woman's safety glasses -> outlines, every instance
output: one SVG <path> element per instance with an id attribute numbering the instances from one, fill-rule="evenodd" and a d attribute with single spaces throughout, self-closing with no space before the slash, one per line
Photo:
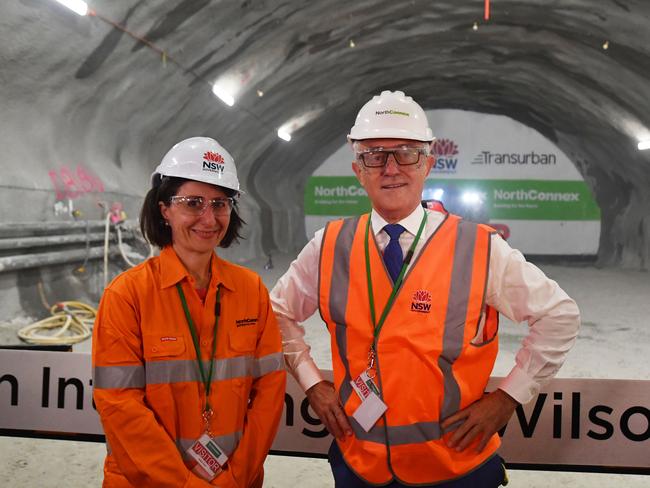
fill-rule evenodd
<path id="1" fill-rule="evenodd" d="M 182 213 L 191 216 L 202 216 L 209 205 L 215 216 L 223 216 L 230 215 L 235 201 L 233 197 L 215 198 L 210 200 L 206 200 L 200 196 L 171 196 L 170 202 L 177 206 Z"/>
<path id="2" fill-rule="evenodd" d="M 387 163 L 389 155 L 392 154 L 396 162 L 400 166 L 412 166 L 419 163 L 421 155 L 428 155 L 428 149 L 424 147 L 398 146 L 400 147 L 383 148 L 385 147 L 361 148 L 355 148 L 357 157 L 366 168 L 383 168 Z"/>

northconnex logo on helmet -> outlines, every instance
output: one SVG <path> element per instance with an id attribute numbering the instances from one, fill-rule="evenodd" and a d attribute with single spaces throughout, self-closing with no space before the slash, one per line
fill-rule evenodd
<path id="1" fill-rule="evenodd" d="M 457 144 L 452 139 L 438 139 L 433 143 L 432 150 L 432 154 L 434 157 L 434 164 L 432 170 L 438 173 L 457 173 L 458 158 L 456 157 L 459 153 Z"/>
<path id="2" fill-rule="evenodd" d="M 411 307 L 411 311 L 422 313 L 429 313 L 431 308 L 432 296 L 430 292 L 426 290 L 418 290 L 413 293 Z"/>
<path id="3" fill-rule="evenodd" d="M 376 111 L 376 115 L 378 116 L 383 115 L 399 115 L 409 117 L 411 113 L 391 109 L 387 109 L 389 110 Z"/>
<path id="4" fill-rule="evenodd" d="M 206 151 L 203 156 L 204 160 L 202 169 L 207 171 L 219 173 L 223 173 L 224 169 L 224 161 L 223 157 L 219 154 L 211 151 Z"/>

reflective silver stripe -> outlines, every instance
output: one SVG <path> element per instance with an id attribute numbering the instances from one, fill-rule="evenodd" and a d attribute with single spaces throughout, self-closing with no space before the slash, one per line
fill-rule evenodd
<path id="1" fill-rule="evenodd" d="M 145 384 L 145 368 L 141 365 L 135 365 L 131 366 L 95 366 L 93 369 L 93 388 L 98 389 L 125 388 L 144 388 Z"/>
<path id="2" fill-rule="evenodd" d="M 200 375 L 196 361 L 192 360 L 174 360 L 150 361 L 146 363 L 146 384 L 154 384 L 200 381 Z M 219 359 L 215 360 L 213 373 L 212 377 L 213 381 L 225 380 L 239 377 L 252 376 L 255 358 L 251 356 L 238 356 L 233 358 Z M 207 370 L 210 366 L 208 361 L 203 361 L 204 368 Z"/>
<path id="3" fill-rule="evenodd" d="M 442 436 L 442 430 L 438 422 L 423 422 L 407 425 L 384 427 L 386 426 L 375 425 L 369 432 L 365 432 L 353 417 L 349 417 L 352 428 L 357 439 L 381 444 L 385 444 L 384 431 L 386 429 L 390 442 L 391 446 L 419 443 L 440 439 Z"/>
<path id="4" fill-rule="evenodd" d="M 229 457 L 230 457 L 239 443 L 242 436 L 242 431 L 238 431 L 231 434 L 216 436 L 212 437 L 212 439 L 224 452 Z M 185 452 L 195 443 L 197 439 L 191 439 L 181 438 L 176 440 L 176 446 L 181 454 L 185 455 Z"/>
<path id="5" fill-rule="evenodd" d="M 471 280 L 473 268 L 474 251 L 477 233 L 477 224 L 461 220 L 458 225 L 448 303 L 445 321 L 443 341 L 443 349 L 438 360 L 438 365 L 443 374 L 444 382 L 444 390 L 443 403 L 440 415 L 442 420 L 460 409 L 460 389 L 452 370 L 453 363 L 456 361 L 462 350 L 465 324 L 471 286 Z"/>
<path id="6" fill-rule="evenodd" d="M 254 360 L 253 367 L 253 372 L 252 376 L 256 378 L 260 377 L 273 372 L 284 370 L 284 358 L 282 352 L 278 352 L 267 355 Z"/>
<path id="7" fill-rule="evenodd" d="M 165 360 L 161 361 L 148 361 L 145 366 L 103 366 L 94 368 L 94 386 L 99 389 L 112 388 L 144 388 L 145 384 L 157 384 L 200 381 L 200 374 L 195 360 Z M 212 381 L 217 381 L 249 376 L 258 377 L 271 372 L 283 370 L 284 366 L 282 353 L 274 353 L 257 359 L 252 356 L 241 356 L 215 360 Z M 203 361 L 204 367 L 209 369 L 209 361 Z"/>
<path id="8" fill-rule="evenodd" d="M 344 405 L 351 395 L 352 389 L 350 383 L 351 379 L 347 354 L 347 340 L 345 318 L 350 280 L 349 274 L 350 270 L 350 259 L 352 244 L 358 225 L 359 217 L 345 219 L 336 240 L 334 252 L 332 276 L 329 293 L 330 298 L 329 307 L 331 319 L 335 324 L 335 334 L 340 358 L 345 370 L 345 376 L 339 390 L 341 401 Z"/>
<path id="9" fill-rule="evenodd" d="M 442 438 L 442 431 L 439 422 L 419 422 L 414 424 L 401 426 L 390 426 L 387 428 L 391 446 L 425 442 Z"/>

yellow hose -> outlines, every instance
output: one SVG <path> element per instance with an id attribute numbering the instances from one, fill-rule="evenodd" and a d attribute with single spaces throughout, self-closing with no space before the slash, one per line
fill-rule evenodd
<path id="1" fill-rule="evenodd" d="M 92 328 L 97 312 L 93 307 L 78 301 L 65 301 L 55 304 L 50 308 L 51 316 L 24 327 L 17 332 L 18 336 L 24 341 L 34 344 L 50 345 L 55 344 L 72 344 L 80 342 L 91 336 Z"/>

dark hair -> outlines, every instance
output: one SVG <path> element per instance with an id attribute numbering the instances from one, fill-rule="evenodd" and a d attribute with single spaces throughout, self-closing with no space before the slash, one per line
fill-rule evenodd
<path id="1" fill-rule="evenodd" d="M 185 183 L 193 180 L 177 177 L 160 177 L 156 176 L 154 185 L 146 194 L 140 214 L 140 228 L 142 233 L 149 242 L 161 248 L 172 244 L 172 238 L 171 227 L 165 223 L 160 210 L 159 202 L 163 202 L 168 205 L 171 197 L 175 195 L 180 187 Z M 238 204 L 235 200 L 228 227 L 225 234 L 218 247 L 227 248 L 234 242 L 238 242 L 242 237 L 239 232 L 245 223 L 238 213 Z M 219 187 L 228 197 L 235 197 L 238 192 L 227 188 Z"/>

